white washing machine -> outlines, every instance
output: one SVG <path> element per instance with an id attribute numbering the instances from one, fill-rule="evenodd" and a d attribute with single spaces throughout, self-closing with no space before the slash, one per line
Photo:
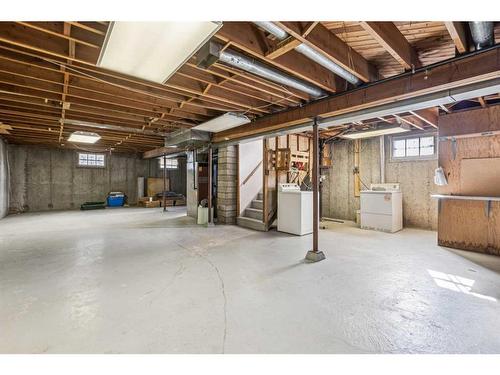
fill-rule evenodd
<path id="1" fill-rule="evenodd" d="M 313 227 L 313 191 L 301 191 L 299 186 L 297 184 L 289 183 L 279 184 L 278 193 L 278 200 L 277 204 L 278 208 L 277 230 L 283 232 L 298 235 L 303 235 L 312 233 Z"/>
<path id="2" fill-rule="evenodd" d="M 403 226 L 402 203 L 402 194 L 400 190 L 399 184 L 371 184 L 370 190 L 360 191 L 360 225 L 362 229 L 369 229 L 393 233 L 401 230 Z"/>

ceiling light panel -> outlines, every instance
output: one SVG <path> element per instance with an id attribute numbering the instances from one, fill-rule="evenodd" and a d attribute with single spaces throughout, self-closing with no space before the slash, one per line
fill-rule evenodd
<path id="1" fill-rule="evenodd" d="M 356 139 L 369 138 L 383 135 L 394 134 L 402 133 L 410 131 L 409 127 L 402 125 L 404 126 L 394 126 L 382 127 L 366 130 L 359 131 L 355 131 L 350 133 L 343 134 L 339 137 L 349 139 Z"/>
<path id="2" fill-rule="evenodd" d="M 107 69 L 115 71 L 158 83 L 163 83 L 174 73 L 222 26 L 221 22 L 113 22 L 110 26 L 97 65 Z"/>
<path id="3" fill-rule="evenodd" d="M 95 143 L 101 138 L 97 133 L 80 131 L 77 131 L 72 133 L 68 139 L 68 141 L 76 143 L 84 143 L 93 144 Z"/>
<path id="4" fill-rule="evenodd" d="M 211 132 L 215 133 L 249 123 L 250 119 L 246 116 L 238 113 L 229 112 L 194 127 L 193 129 Z"/>

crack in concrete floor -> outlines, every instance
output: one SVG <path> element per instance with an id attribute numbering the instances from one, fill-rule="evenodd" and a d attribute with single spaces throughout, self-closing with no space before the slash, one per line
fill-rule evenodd
<path id="1" fill-rule="evenodd" d="M 208 248 L 205 248 L 197 246 L 187 247 L 177 242 L 175 242 L 177 245 L 185 250 L 189 253 L 201 258 L 207 262 L 216 273 L 217 276 L 220 283 L 221 292 L 223 297 L 224 325 L 223 335 L 222 339 L 221 354 L 225 354 L 225 349 L 227 333 L 227 298 L 225 290 L 225 286 L 223 278 L 221 273 L 218 267 L 207 257 L 208 253 Z"/>

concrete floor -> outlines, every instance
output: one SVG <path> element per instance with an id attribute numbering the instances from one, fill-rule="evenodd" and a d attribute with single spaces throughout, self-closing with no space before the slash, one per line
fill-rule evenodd
<path id="1" fill-rule="evenodd" d="M 320 243 L 327 256 L 326 261 L 307 265 L 302 260 L 311 243 L 311 236 L 295 237 L 276 232 L 260 233 L 234 226 L 198 227 L 186 216 L 183 208 L 177 208 L 166 214 L 157 209 L 131 208 L 84 212 L 74 211 L 10 216 L 0 222 L 0 353 L 441 353 L 500 353 L 500 257 L 475 256 L 470 260 L 464 254 L 436 246 L 436 232 L 410 229 L 394 234 L 365 231 L 344 224 L 328 223 L 329 229 L 321 230 Z"/>

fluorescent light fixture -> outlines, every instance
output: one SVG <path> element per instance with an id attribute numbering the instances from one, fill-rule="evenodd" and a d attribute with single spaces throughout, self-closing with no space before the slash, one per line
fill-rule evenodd
<path id="1" fill-rule="evenodd" d="M 250 120 L 247 116 L 240 114 L 232 112 L 227 112 L 227 113 L 196 126 L 191 129 L 193 129 L 211 132 L 216 133 L 225 130 L 233 128 L 250 122 Z"/>
<path id="2" fill-rule="evenodd" d="M 95 143 L 101 138 L 97 133 L 80 131 L 76 131 L 72 133 L 68 139 L 68 141 L 78 143 L 86 143 L 93 144 Z"/>
<path id="3" fill-rule="evenodd" d="M 395 126 L 389 125 L 387 126 L 383 125 L 378 127 L 365 130 L 355 131 L 347 133 L 340 135 L 341 138 L 352 139 L 357 139 L 374 137 L 382 135 L 393 134 L 401 133 L 410 131 L 409 126 L 405 125 Z"/>
<path id="4" fill-rule="evenodd" d="M 163 83 L 174 73 L 223 25 L 219 22 L 119 22 L 111 22 L 105 40 L 97 65 L 104 68 L 159 83 Z"/>

